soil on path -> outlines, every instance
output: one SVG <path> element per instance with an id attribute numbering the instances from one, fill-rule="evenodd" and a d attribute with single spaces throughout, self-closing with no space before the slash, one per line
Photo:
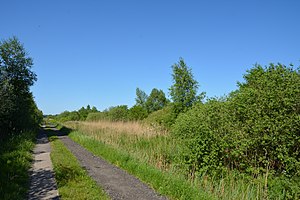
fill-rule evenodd
<path id="1" fill-rule="evenodd" d="M 58 200 L 59 196 L 55 179 L 52 164 L 50 157 L 51 148 L 46 134 L 41 130 L 37 138 L 37 142 L 33 152 L 33 163 L 31 168 L 29 172 L 30 174 L 30 188 L 28 192 L 28 199 L 33 200 L 44 200 L 53 199 Z"/>
<path id="2" fill-rule="evenodd" d="M 94 155 L 90 152 L 72 140 L 67 136 L 59 136 L 60 139 L 79 161 L 82 167 L 86 169 L 89 175 L 100 185 L 101 185 L 111 198 L 115 200 L 123 199 L 134 200 L 161 200 L 168 198 L 161 196 L 158 194 L 148 186 L 133 176 L 115 166 L 110 164 L 106 161 Z"/>

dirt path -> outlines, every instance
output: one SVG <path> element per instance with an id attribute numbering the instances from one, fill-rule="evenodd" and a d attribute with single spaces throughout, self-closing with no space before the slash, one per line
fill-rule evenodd
<path id="1" fill-rule="evenodd" d="M 92 178 L 100 185 L 101 185 L 111 198 L 115 200 L 123 199 L 134 200 L 161 200 L 166 198 L 159 195 L 145 184 L 143 183 L 133 176 L 115 166 L 110 164 L 104 160 L 100 158 L 95 156 L 84 148 L 70 139 L 68 136 L 59 136 L 59 137 L 67 147 L 75 156 L 79 161 L 82 167 L 84 167 Z"/>
<path id="2" fill-rule="evenodd" d="M 33 158 L 34 160 L 31 168 L 29 172 L 30 174 L 30 188 L 28 192 L 28 199 L 33 200 L 49 199 L 53 199 L 58 200 L 59 198 L 57 187 L 54 176 L 51 159 L 50 158 L 50 154 L 51 148 L 48 140 L 46 134 L 41 130 L 37 138 L 37 142 L 33 154 Z"/>

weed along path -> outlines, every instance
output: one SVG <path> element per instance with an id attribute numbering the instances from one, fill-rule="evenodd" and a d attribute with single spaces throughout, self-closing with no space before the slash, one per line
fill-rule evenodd
<path id="1" fill-rule="evenodd" d="M 40 132 L 37 138 L 37 142 L 33 152 L 33 163 L 31 168 L 29 172 L 30 176 L 30 187 L 28 193 L 28 199 L 33 200 L 41 200 L 41 199 L 45 200 L 47 199 L 58 200 L 59 198 L 58 192 L 51 161 L 50 157 L 50 153 L 51 149 L 47 136 L 44 131 L 40 131 Z"/>
<path id="2" fill-rule="evenodd" d="M 110 164 L 104 160 L 94 155 L 90 152 L 72 140 L 67 136 L 58 136 L 61 140 L 69 150 L 73 153 L 80 163 L 87 171 L 90 176 L 100 185 L 101 185 L 110 197 L 115 200 L 123 199 L 132 200 L 161 200 L 168 199 L 158 194 L 153 190 L 136 178 L 126 172 L 115 166 Z"/>

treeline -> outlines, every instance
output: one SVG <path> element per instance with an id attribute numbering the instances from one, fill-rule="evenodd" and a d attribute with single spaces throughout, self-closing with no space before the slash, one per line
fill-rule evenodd
<path id="1" fill-rule="evenodd" d="M 136 104 L 130 108 L 126 105 L 120 105 L 111 107 L 101 112 L 97 110 L 97 108 L 93 106 L 92 110 L 89 105 L 78 110 L 69 112 L 70 111 L 65 111 L 57 115 L 49 115 L 48 118 L 53 118 L 58 121 L 62 122 L 69 121 L 82 121 L 86 120 L 91 121 L 103 120 L 116 121 L 133 121 L 142 120 L 146 118 L 150 114 L 154 112 L 162 109 L 167 106 L 171 102 L 166 97 L 164 92 L 155 88 L 151 91 L 149 97 L 145 92 L 138 88 L 136 90 Z"/>
<path id="2" fill-rule="evenodd" d="M 36 74 L 31 69 L 33 65 L 33 61 L 26 52 L 23 46 L 16 37 L 14 37 L 0 42 L 0 140 L 8 137 L 14 134 L 20 134 L 23 132 L 36 128 L 43 118 L 42 113 L 37 107 L 34 101 L 33 95 L 30 91 L 30 86 L 32 86 L 37 79 Z"/>
<path id="3" fill-rule="evenodd" d="M 91 113 L 94 113 L 99 112 L 95 106 L 94 105 L 91 109 L 90 105 L 87 105 L 87 108 L 83 107 L 78 110 L 72 111 L 65 111 L 59 114 L 55 115 L 48 115 L 47 118 L 51 119 L 55 119 L 55 120 L 60 122 L 73 121 L 82 121 L 86 120 L 87 116 Z"/>

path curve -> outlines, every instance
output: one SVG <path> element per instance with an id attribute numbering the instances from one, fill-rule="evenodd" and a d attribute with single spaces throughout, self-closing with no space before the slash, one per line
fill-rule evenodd
<path id="1" fill-rule="evenodd" d="M 152 189 L 150 187 L 143 183 L 135 177 L 129 174 L 123 170 L 94 155 L 83 147 L 72 140 L 67 136 L 59 136 L 60 139 L 73 154 L 78 160 L 82 167 L 86 169 L 88 173 L 97 183 L 103 187 L 103 188 L 113 200 L 148 200 L 166 200 L 167 198 L 162 196 L 158 194 Z"/>

